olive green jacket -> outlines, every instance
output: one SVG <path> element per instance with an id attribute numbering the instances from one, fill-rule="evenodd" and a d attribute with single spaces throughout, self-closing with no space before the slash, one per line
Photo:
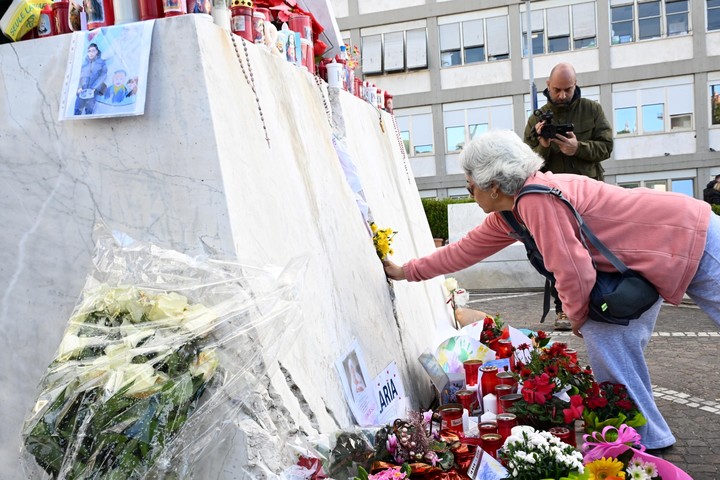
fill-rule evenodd
<path id="1" fill-rule="evenodd" d="M 604 180 L 604 170 L 600 162 L 610 157 L 613 147 L 613 139 L 612 128 L 605 116 L 600 103 L 580 97 L 580 88 L 576 87 L 575 95 L 571 103 L 566 106 L 556 106 L 549 101 L 540 109 L 544 112 L 552 109 L 553 115 L 552 124 L 556 125 L 572 123 L 574 127 L 573 132 L 578 140 L 578 149 L 574 156 L 569 156 L 562 153 L 556 144 L 552 143 L 547 149 L 541 146 L 535 134 L 535 126 L 539 119 L 535 115 L 531 115 L 527 123 L 524 134 L 524 141 L 539 155 L 545 159 L 542 171 L 550 171 L 554 173 L 570 173 L 584 175 L 599 180 Z M 544 93 L 549 100 L 549 94 L 547 88 Z"/>

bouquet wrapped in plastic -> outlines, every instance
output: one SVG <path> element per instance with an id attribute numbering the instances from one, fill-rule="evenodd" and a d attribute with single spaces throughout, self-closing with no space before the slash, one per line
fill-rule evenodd
<path id="1" fill-rule="evenodd" d="M 285 270 L 255 267 L 234 262 L 194 258 L 119 236 L 115 238 L 102 232 L 96 246 L 94 271 L 88 277 L 80 299 L 71 316 L 55 356 L 40 383 L 37 399 L 23 426 L 23 465 L 29 478 L 42 477 L 76 479 L 182 478 L 192 476 L 195 461 L 215 445 L 224 428 L 233 428 L 228 421 L 246 402 L 245 396 L 266 372 L 280 348 L 292 314 L 298 312 L 294 281 L 304 267 L 304 260 L 291 262 Z"/>

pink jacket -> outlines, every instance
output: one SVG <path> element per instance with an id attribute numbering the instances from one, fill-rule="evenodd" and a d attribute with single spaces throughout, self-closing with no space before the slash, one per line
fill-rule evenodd
<path id="1" fill-rule="evenodd" d="M 654 284 L 663 298 L 673 304 L 679 304 L 697 269 L 704 250 L 711 211 L 708 204 L 685 195 L 642 188 L 627 189 L 597 181 L 583 176 L 536 172 L 524 184 L 540 184 L 558 188 L 573 205 L 596 236 L 631 269 L 637 271 Z M 592 247 L 592 257 L 579 238 L 577 222 L 566 205 L 553 196 L 545 194 L 528 194 L 518 203 L 517 214 L 533 236 L 544 259 L 546 268 L 554 273 L 558 292 L 565 312 L 572 321 L 582 323 L 587 319 L 590 292 L 595 282 L 595 270 L 592 259 L 600 271 L 615 271 L 609 261 Z M 508 235 L 510 229 L 498 213 L 490 213 L 483 222 L 459 241 L 439 249 L 431 255 L 410 261 L 403 266 L 408 281 L 418 281 L 457 271 L 471 266 L 514 242 Z"/>

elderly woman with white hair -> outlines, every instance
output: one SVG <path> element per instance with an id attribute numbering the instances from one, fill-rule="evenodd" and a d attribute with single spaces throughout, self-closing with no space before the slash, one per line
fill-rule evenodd
<path id="1" fill-rule="evenodd" d="M 469 267 L 515 242 L 510 235 L 513 231 L 500 212 L 511 211 L 533 238 L 543 258 L 545 268 L 554 275 L 556 287 L 576 335 L 584 337 L 591 365 L 597 380 L 624 384 L 649 422 L 638 430 L 647 449 L 659 449 L 673 445 L 676 440 L 654 402 L 648 369 L 643 354 L 652 333 L 662 303 L 660 299 L 640 316 L 625 326 L 588 320 L 590 293 L 596 281 L 596 270 L 608 272 L 616 271 L 608 259 L 596 249 L 584 246 L 574 214 L 556 195 L 528 194 L 516 203 L 518 191 L 525 185 L 536 184 L 558 189 L 575 208 L 592 232 L 627 266 L 651 282 L 661 297 L 672 304 L 679 304 L 686 293 L 720 326 L 720 220 L 705 202 L 680 194 L 642 188 L 626 189 L 577 175 L 545 173 L 539 171 L 543 161 L 515 133 L 508 131 L 491 131 L 471 141 L 460 156 L 470 195 L 488 215 L 483 222 L 458 241 L 438 249 L 430 255 L 409 261 L 401 267 L 389 261 L 384 262 L 386 275 L 393 280 L 421 281 Z"/>

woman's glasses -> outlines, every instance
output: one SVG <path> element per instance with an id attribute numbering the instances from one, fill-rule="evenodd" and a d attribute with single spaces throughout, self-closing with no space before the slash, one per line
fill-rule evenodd
<path id="1" fill-rule="evenodd" d="M 466 186 L 466 188 L 470 195 L 474 197 L 474 189 L 475 185 L 468 182 Z"/>

